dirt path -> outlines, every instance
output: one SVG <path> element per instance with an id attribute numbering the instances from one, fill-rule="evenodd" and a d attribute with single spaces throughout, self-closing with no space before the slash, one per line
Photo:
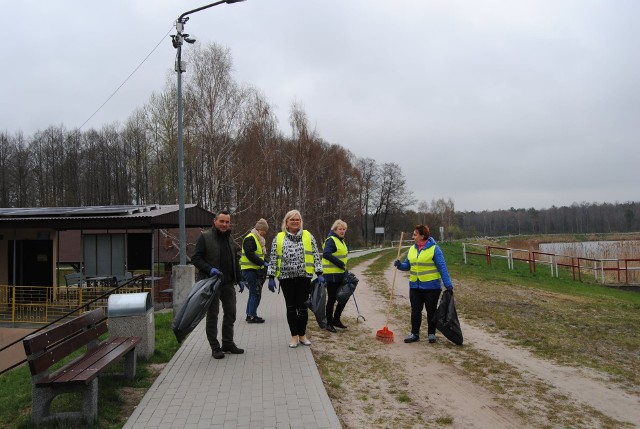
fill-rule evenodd
<path id="1" fill-rule="evenodd" d="M 363 423 L 372 424 L 364 415 L 369 411 L 387 407 L 390 413 L 404 413 L 409 416 L 419 414 L 427 426 L 444 426 L 456 428 L 516 428 L 567 425 L 581 427 L 640 427 L 640 398 L 617 389 L 602 376 L 592 371 L 561 366 L 535 357 L 528 351 L 509 345 L 508 341 L 461 320 L 465 341 L 463 348 L 455 346 L 438 333 L 438 343 L 432 345 L 421 339 L 418 343 L 406 344 L 402 341 L 409 318 L 408 310 L 405 320 L 389 320 L 389 327 L 394 333 L 395 343 L 384 345 L 374 340 L 365 343 L 372 348 L 367 352 L 382 359 L 390 359 L 404 388 L 410 393 L 411 400 L 409 404 L 395 402 L 391 407 L 384 395 L 379 395 L 378 402 L 370 398 L 364 403 L 345 395 L 334 401 L 345 427 L 362 427 Z M 379 296 L 367 283 L 363 272 L 368 267 L 364 264 L 352 270 L 361 279 L 355 294 L 361 313 L 367 320 L 357 325 L 362 329 L 374 338 L 377 331 L 386 325 L 387 300 Z M 491 366 L 500 367 L 505 375 L 497 377 L 494 383 L 479 380 L 476 374 L 465 369 L 466 360 L 483 361 L 491 361 Z M 398 273 L 395 282 L 396 290 L 394 306 L 408 306 L 407 279 L 405 273 Z M 381 391 L 388 387 L 383 380 L 366 380 L 368 391 Z M 345 310 L 346 317 L 353 324 L 357 314 L 356 308 L 351 301 Z M 394 271 L 390 268 L 386 273 L 387 281 L 391 286 Z M 406 427 L 421 427 L 416 421 L 408 418 Z M 426 337 L 426 321 L 423 321 L 422 337 Z M 392 427 L 381 423 L 378 427 Z"/>
<path id="2" fill-rule="evenodd" d="M 465 323 L 464 329 L 465 339 L 468 346 L 475 347 L 494 359 L 505 362 L 515 367 L 525 376 L 533 376 L 552 386 L 563 395 L 567 396 L 578 402 L 586 404 L 604 414 L 617 420 L 640 423 L 640 398 L 631 395 L 623 391 L 612 388 L 612 384 L 606 382 L 606 376 L 602 375 L 590 370 L 562 366 L 537 358 L 527 351 L 519 348 L 511 347 L 495 336 Z"/>
<path id="3" fill-rule="evenodd" d="M 453 427 L 504 428 L 521 428 L 527 425 L 514 412 L 502 406 L 495 401 L 492 394 L 466 378 L 462 372 L 438 361 L 432 355 L 435 349 L 426 342 L 406 344 L 402 341 L 406 333 L 397 328 L 398 324 L 390 322 L 390 328 L 394 333 L 395 343 L 384 345 L 382 350 L 387 353 L 404 373 L 409 374 L 407 390 L 417 398 L 424 398 L 420 402 L 428 405 L 426 408 L 430 414 L 452 416 L 455 423 Z M 356 293 L 360 311 L 367 318 L 364 324 L 369 330 L 373 338 L 378 330 L 385 326 L 387 300 L 381 300 L 371 288 L 367 286 L 363 272 L 366 266 L 353 269 L 354 274 L 361 280 Z M 401 275 L 397 275 L 396 282 L 397 290 L 403 292 L 406 287 L 406 279 Z M 396 294 L 396 301 L 407 300 L 400 294 Z M 393 271 L 389 269 L 389 283 L 392 283 Z M 346 311 L 353 310 L 349 305 Z"/>

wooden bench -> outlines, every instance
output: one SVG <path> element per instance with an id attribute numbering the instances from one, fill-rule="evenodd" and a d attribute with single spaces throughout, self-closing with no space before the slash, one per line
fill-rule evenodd
<path id="1" fill-rule="evenodd" d="M 83 314 L 70 321 L 47 330 L 30 335 L 24 339 L 23 343 L 32 377 L 32 423 L 39 424 L 53 420 L 84 420 L 88 423 L 96 422 L 98 412 L 98 375 L 112 364 L 124 357 L 125 361 L 124 372 L 125 377 L 132 379 L 136 371 L 136 346 L 140 341 L 141 337 L 118 337 L 100 341 L 99 337 L 108 331 L 107 321 L 101 308 Z M 82 398 L 81 411 L 52 414 L 50 410 L 51 403 L 57 395 L 69 392 L 81 392 Z M 50 367 L 84 346 L 88 346 L 86 352 L 79 357 L 50 373 Z"/>

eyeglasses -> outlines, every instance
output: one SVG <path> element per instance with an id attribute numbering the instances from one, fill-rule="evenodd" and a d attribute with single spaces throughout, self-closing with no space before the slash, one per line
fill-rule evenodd
<path id="1" fill-rule="evenodd" d="M 302 220 L 300 219 L 289 219 L 290 222 L 299 222 Z"/>

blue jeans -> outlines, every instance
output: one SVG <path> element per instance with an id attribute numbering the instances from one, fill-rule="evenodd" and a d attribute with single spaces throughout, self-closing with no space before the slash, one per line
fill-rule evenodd
<path id="1" fill-rule="evenodd" d="M 259 305 L 261 298 L 261 294 L 262 284 L 258 284 L 258 274 L 256 270 L 242 270 L 242 274 L 244 278 L 247 283 L 247 287 L 249 290 L 249 299 L 248 297 L 246 312 L 247 316 L 257 316 L 257 309 Z"/>

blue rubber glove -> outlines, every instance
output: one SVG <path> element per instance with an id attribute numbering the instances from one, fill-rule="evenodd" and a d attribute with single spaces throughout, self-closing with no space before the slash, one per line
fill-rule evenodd
<path id="1" fill-rule="evenodd" d="M 325 283 L 325 280 L 323 276 L 322 275 L 318 275 L 317 277 L 318 283 Z"/>
<path id="2" fill-rule="evenodd" d="M 209 276 L 212 277 L 218 275 L 222 275 L 221 270 L 220 272 L 217 268 L 213 267 L 213 269 L 212 267 L 209 273 Z"/>
<path id="3" fill-rule="evenodd" d="M 243 292 L 246 286 L 246 285 L 245 281 L 240 281 L 238 282 L 239 292 L 241 293 Z"/>
<path id="4" fill-rule="evenodd" d="M 270 278 L 268 281 L 268 288 L 270 291 L 275 293 L 276 287 L 276 283 L 274 278 Z"/>
<path id="5" fill-rule="evenodd" d="M 396 267 L 399 267 L 401 263 L 400 260 L 395 260 L 393 264 L 395 268 Z"/>

